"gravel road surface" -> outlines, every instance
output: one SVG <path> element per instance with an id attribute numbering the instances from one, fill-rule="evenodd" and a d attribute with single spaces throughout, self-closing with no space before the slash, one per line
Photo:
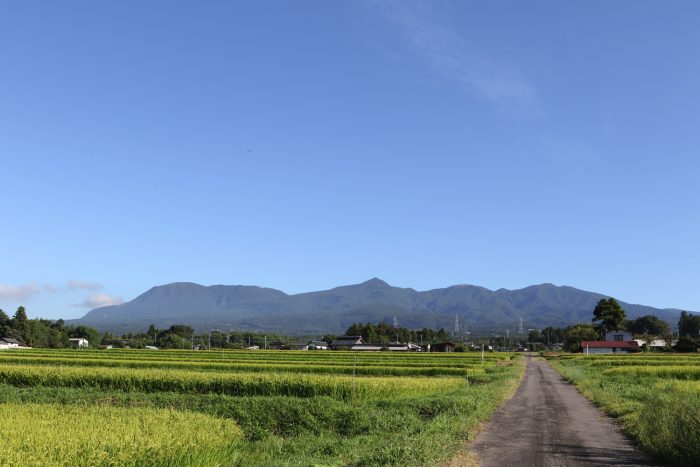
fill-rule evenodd
<path id="1" fill-rule="evenodd" d="M 545 362 L 528 355 L 525 376 L 514 397 L 504 404 L 473 442 L 472 450 L 478 457 L 482 467 L 531 466 L 622 466 L 655 465 L 622 434 L 615 420 L 605 415 L 557 373 Z"/>

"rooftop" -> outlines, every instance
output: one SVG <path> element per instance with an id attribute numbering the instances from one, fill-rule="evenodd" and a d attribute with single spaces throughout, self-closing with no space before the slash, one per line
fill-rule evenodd
<path id="1" fill-rule="evenodd" d="M 587 347 L 592 348 L 632 348 L 636 349 L 639 347 L 636 341 L 581 341 L 580 345 L 583 348 Z"/>

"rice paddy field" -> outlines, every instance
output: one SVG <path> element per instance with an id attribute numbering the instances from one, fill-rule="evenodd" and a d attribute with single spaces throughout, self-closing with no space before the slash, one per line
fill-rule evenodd
<path id="1" fill-rule="evenodd" d="M 617 417 L 628 434 L 635 438 L 650 455 L 665 464 L 674 465 L 697 466 L 700 458 L 700 354 L 644 354 L 627 355 L 567 355 L 551 358 L 550 363 L 565 377 L 580 388 L 583 394 L 595 402 L 605 411 Z"/>
<path id="2" fill-rule="evenodd" d="M 443 462 L 462 452 L 476 428 L 516 389 L 524 368 L 514 354 L 487 354 L 483 362 L 480 354 L 299 351 L 42 350 L 1 351 L 0 356 L 0 416 L 10 422 L 0 434 L 0 465 L 163 465 L 420 465 Z"/>

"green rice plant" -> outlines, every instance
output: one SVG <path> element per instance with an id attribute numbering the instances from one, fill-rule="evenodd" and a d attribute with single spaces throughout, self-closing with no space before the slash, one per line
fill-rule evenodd
<path id="1" fill-rule="evenodd" d="M 291 362 L 276 363 L 272 362 L 221 362 L 209 361 L 205 362 L 184 360 L 153 360 L 86 358 L 63 358 L 27 355 L 13 355 L 0 358 L 1 364 L 45 365 L 49 364 L 54 365 L 95 367 L 140 368 L 181 369 L 201 371 L 274 372 L 289 372 L 319 374 L 345 374 L 389 376 L 463 376 L 484 371 L 480 365 L 454 364 L 450 366 L 433 365 L 415 366 L 381 365 L 376 363 L 368 365 L 364 363 L 356 364 L 352 363 L 334 364 Z"/>
<path id="2" fill-rule="evenodd" d="M 210 393 L 234 395 L 280 395 L 298 397 L 331 396 L 338 399 L 349 400 L 391 395 L 396 397 L 403 394 L 418 393 L 424 394 L 457 387 L 467 384 L 464 378 L 390 377 L 353 377 L 341 375 L 323 375 L 264 373 L 209 373 L 180 370 L 70 367 L 44 366 L 24 366 L 0 365 L 0 382 L 21 387 L 29 386 L 88 387 L 129 391 L 169 391 L 191 393 Z"/>
<path id="3" fill-rule="evenodd" d="M 603 375 L 613 375 L 634 376 L 656 378 L 670 378 L 694 380 L 700 379 L 700 366 L 692 365 L 668 365 L 666 366 L 625 366 L 610 368 L 603 370 Z"/>
<path id="4" fill-rule="evenodd" d="M 0 404 L 0 416 L 5 420 L 12 420 L 12 426 L 0 431 L 0 463 L 7 465 L 53 466 L 58 465 L 128 466 L 135 465 L 188 465 L 206 463 L 214 466 L 206 459 L 213 460 L 210 453 L 215 452 L 222 462 L 228 456 L 228 463 L 235 458 L 235 442 L 241 440 L 243 432 L 233 421 L 190 412 L 183 412 L 167 409 L 100 407 L 96 406 L 64 406 L 52 404 Z"/>
<path id="5" fill-rule="evenodd" d="M 224 353 L 234 361 L 228 363 L 265 367 L 267 371 L 203 371 L 207 366 L 220 363 L 219 358 L 201 357 L 202 352 L 66 351 L 56 353 L 44 351 L 23 353 L 27 360 L 9 364 L 11 354 L 1 354 L 0 363 L 0 404 L 28 404 L 51 401 L 89 411 L 97 405 L 127 410 L 156 410 L 174 408 L 183 414 L 196 413 L 234 421 L 243 431 L 243 437 L 222 448 L 202 440 L 206 456 L 193 449 L 191 457 L 174 457 L 161 460 L 134 456 L 132 465 L 305 465 L 315 464 L 390 465 L 425 465 L 439 462 L 452 456 L 481 421 L 485 420 L 517 384 L 523 368 L 521 364 L 498 364 L 502 359 L 488 359 L 483 366 L 474 359 L 437 356 L 427 359 L 420 355 L 374 357 L 356 354 L 329 352 L 314 356 L 309 352 L 258 352 L 266 358 L 247 359 L 247 352 Z M 438 368 L 463 369 L 470 377 L 402 377 L 356 376 L 328 373 L 314 374 L 282 372 L 274 366 L 322 368 L 325 373 L 352 366 L 361 367 L 363 362 L 365 368 L 431 368 L 412 364 L 431 364 Z M 133 368 L 114 366 L 122 363 L 147 365 Z M 168 367 L 152 368 L 162 363 L 172 364 Z"/>
<path id="6" fill-rule="evenodd" d="M 197 361 L 271 361 L 278 362 L 287 361 L 312 362 L 316 361 L 325 363 L 362 361 L 368 363 L 372 362 L 383 364 L 389 362 L 408 365 L 438 363 L 443 365 L 481 362 L 481 354 L 471 353 L 420 353 L 370 352 L 306 351 L 225 351 L 218 350 L 206 351 L 172 350 L 162 350 L 158 351 L 130 349 L 92 350 L 58 349 L 33 349 L 20 351 L 22 355 L 74 357 L 78 358 L 87 357 L 112 358 L 123 359 L 127 358 L 163 360 L 167 359 Z M 485 354 L 485 360 L 488 362 L 512 359 L 512 353 Z M 4 355 L 13 354 L 18 355 L 18 350 L 9 352 L 0 352 L 0 359 Z"/>

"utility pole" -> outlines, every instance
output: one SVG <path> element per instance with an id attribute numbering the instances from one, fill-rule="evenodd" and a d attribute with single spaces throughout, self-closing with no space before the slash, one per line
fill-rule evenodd
<path id="1" fill-rule="evenodd" d="M 519 317 L 519 334 L 522 335 L 524 334 L 523 325 L 523 321 L 522 317 Z"/>
<path id="2" fill-rule="evenodd" d="M 264 335 L 264 349 L 267 350 L 267 337 L 268 336 Z"/>
<path id="3" fill-rule="evenodd" d="M 456 337 L 459 333 L 459 321 L 458 314 L 455 314 L 454 327 L 454 332 L 453 336 Z"/>

